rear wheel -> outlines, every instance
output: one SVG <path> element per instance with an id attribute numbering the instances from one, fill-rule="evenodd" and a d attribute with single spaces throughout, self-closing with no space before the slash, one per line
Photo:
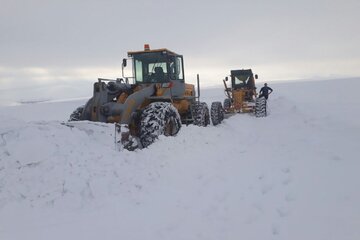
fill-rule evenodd
<path id="1" fill-rule="evenodd" d="M 192 106 L 192 113 L 194 121 L 194 125 L 200 126 L 204 126 L 205 128 L 209 123 L 210 125 L 210 115 L 208 107 L 206 103 L 204 102 L 194 102 Z"/>
<path id="2" fill-rule="evenodd" d="M 93 98 L 90 98 L 86 104 L 85 104 L 81 119 L 82 120 L 89 120 L 90 122 L 91 118 L 91 109 L 94 104 L 93 102 Z"/>
<path id="3" fill-rule="evenodd" d="M 91 120 L 91 108 L 93 104 L 93 98 L 90 98 L 85 105 L 83 105 L 74 110 L 70 117 L 68 121 L 74 121 Z"/>
<path id="4" fill-rule="evenodd" d="M 84 108 L 84 106 L 81 106 L 79 107 L 73 111 L 73 112 L 70 116 L 69 121 L 78 121 L 82 120 L 82 115 Z"/>
<path id="5" fill-rule="evenodd" d="M 142 111 L 140 119 L 140 136 L 139 134 L 140 141 L 143 147 L 147 147 L 155 141 L 159 136 L 163 134 L 166 136 L 172 136 L 176 135 L 179 131 L 181 127 L 181 121 L 180 116 L 177 110 L 171 103 L 165 102 L 156 102 L 149 105 Z"/>
<path id="6" fill-rule="evenodd" d="M 215 126 L 221 123 L 224 118 L 224 113 L 221 102 L 213 102 L 211 106 L 211 119 L 214 126 Z"/>
<path id="7" fill-rule="evenodd" d="M 262 98 L 258 98 L 256 99 L 255 112 L 255 116 L 258 117 L 266 117 L 267 115 L 267 102 L 265 98 L 266 97 L 260 97 Z"/>

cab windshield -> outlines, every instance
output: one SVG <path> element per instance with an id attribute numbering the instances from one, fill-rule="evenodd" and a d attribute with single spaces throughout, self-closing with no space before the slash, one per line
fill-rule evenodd
<path id="1" fill-rule="evenodd" d="M 250 76 L 248 75 L 237 75 L 239 76 L 235 76 L 235 83 L 236 85 L 241 84 L 246 84 L 250 78 Z"/>
<path id="2" fill-rule="evenodd" d="M 249 75 L 235 75 L 237 76 L 233 76 L 233 88 L 238 88 L 245 87 L 248 83 L 250 79 L 251 76 Z"/>
<path id="3" fill-rule="evenodd" d="M 141 83 L 157 83 L 168 82 L 171 80 L 183 80 L 183 62 L 181 56 L 173 56 L 166 54 L 162 52 L 153 52 L 149 53 L 143 53 L 134 55 L 134 68 L 135 78 L 136 82 Z"/>

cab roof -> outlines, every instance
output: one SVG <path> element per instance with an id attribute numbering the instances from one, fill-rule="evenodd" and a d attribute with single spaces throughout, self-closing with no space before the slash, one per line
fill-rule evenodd
<path id="1" fill-rule="evenodd" d="M 181 55 L 177 54 L 176 53 L 165 48 L 160 48 L 162 49 L 156 49 L 137 51 L 130 51 L 128 52 L 128 56 L 131 57 L 134 55 L 146 53 L 153 53 L 162 52 L 172 55 L 179 56 Z"/>
<path id="2" fill-rule="evenodd" d="M 231 74 L 232 76 L 243 75 L 253 75 L 252 70 L 250 69 L 243 69 L 239 70 L 231 70 Z"/>

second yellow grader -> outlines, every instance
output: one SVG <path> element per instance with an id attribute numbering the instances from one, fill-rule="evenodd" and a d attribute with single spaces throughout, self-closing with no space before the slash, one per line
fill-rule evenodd
<path id="1" fill-rule="evenodd" d="M 226 97 L 223 103 L 223 113 L 217 111 L 221 105 L 221 102 L 213 102 L 211 108 L 211 118 L 214 125 L 220 124 L 225 115 L 229 114 L 230 115 L 236 113 L 254 113 L 256 117 L 266 117 L 266 98 L 257 98 L 256 86 L 255 85 L 255 80 L 259 78 L 257 74 L 254 75 L 251 69 L 242 69 L 240 70 L 231 70 L 230 78 L 231 82 L 231 86 L 228 86 L 229 77 L 227 76 L 223 81 L 225 89 L 225 93 Z"/>

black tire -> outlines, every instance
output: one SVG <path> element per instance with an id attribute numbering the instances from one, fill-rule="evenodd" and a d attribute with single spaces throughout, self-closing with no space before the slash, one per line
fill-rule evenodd
<path id="1" fill-rule="evenodd" d="M 258 117 L 266 117 L 267 115 L 267 99 L 266 101 L 265 97 L 260 97 L 262 98 L 258 98 L 256 99 L 255 112 L 255 116 Z"/>
<path id="2" fill-rule="evenodd" d="M 147 147 L 155 141 L 159 136 L 163 134 L 167 136 L 172 136 L 176 135 L 179 131 L 181 127 L 181 119 L 179 114 L 177 110 L 171 103 L 165 102 L 155 102 L 147 106 L 142 112 L 140 118 L 140 131 L 139 138 L 143 148 Z"/>
<path id="3" fill-rule="evenodd" d="M 70 117 L 68 121 L 74 121 L 91 120 L 91 108 L 93 104 L 93 98 L 90 98 L 85 105 L 83 105 L 74 110 Z"/>
<path id="4" fill-rule="evenodd" d="M 214 126 L 215 126 L 221 123 L 224 118 L 224 111 L 221 102 L 213 102 L 211 105 L 211 119 Z"/>
<path id="5" fill-rule="evenodd" d="M 229 98 L 225 98 L 227 99 L 224 99 L 224 104 L 223 104 L 225 112 L 226 110 L 227 112 L 230 108 L 231 106 L 231 100 Z"/>
<path id="6" fill-rule="evenodd" d="M 84 108 L 82 115 L 81 120 L 86 120 L 91 121 L 91 110 L 93 106 L 93 98 L 90 98 L 85 105 Z"/>
<path id="7" fill-rule="evenodd" d="M 205 109 L 204 113 L 205 111 L 205 119 L 206 125 L 204 126 L 210 125 L 210 112 L 208 106 L 205 102 L 201 102 L 201 105 L 202 103 L 203 107 Z"/>
<path id="8" fill-rule="evenodd" d="M 71 113 L 69 120 L 67 121 L 81 121 L 82 119 L 82 114 L 84 109 L 84 105 L 82 106 L 81 106 L 74 110 L 72 114 Z"/>
<path id="9" fill-rule="evenodd" d="M 208 107 L 206 103 L 204 102 L 196 102 L 192 104 L 192 114 L 194 121 L 193 123 L 194 125 L 206 127 L 209 123 L 210 125 L 210 115 Z"/>

